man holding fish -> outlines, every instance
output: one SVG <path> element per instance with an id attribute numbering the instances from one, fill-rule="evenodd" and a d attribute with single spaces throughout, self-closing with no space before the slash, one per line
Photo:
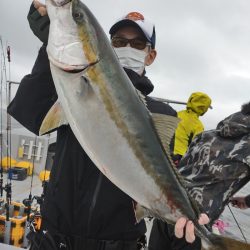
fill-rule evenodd
<path id="1" fill-rule="evenodd" d="M 123 167 L 120 154 L 116 151 L 122 138 L 128 136 L 126 131 L 121 135 L 114 129 L 117 134 L 113 141 L 113 152 L 107 150 L 96 155 L 90 146 L 83 149 L 86 140 L 82 140 L 81 131 L 77 139 L 75 135 L 81 128 L 69 116 L 75 109 L 67 110 L 63 107 L 67 119 L 57 113 L 62 113 L 60 104 L 53 105 L 58 97 L 62 103 L 61 89 L 55 87 L 54 82 L 60 81 L 62 75 L 66 73 L 70 83 L 75 84 L 74 77 L 85 72 L 89 75 L 80 79 L 85 83 L 76 86 L 74 91 L 65 91 L 69 94 L 73 92 L 77 95 L 68 99 L 73 102 L 88 94 L 88 109 L 93 108 L 93 112 L 87 115 L 84 123 L 89 135 L 93 136 L 103 129 L 102 124 L 111 124 L 105 131 L 108 140 L 112 134 L 107 130 L 115 125 L 109 121 L 110 117 L 115 120 L 115 124 L 121 129 L 125 126 L 118 116 L 114 107 L 119 107 L 119 102 L 116 106 L 105 96 L 103 103 L 99 106 L 100 99 L 105 94 L 112 94 L 113 89 L 106 90 L 104 85 L 97 90 L 89 81 L 91 77 L 97 82 L 103 82 L 102 73 L 98 74 L 89 66 L 94 66 L 106 59 L 105 55 L 111 53 L 112 62 L 116 62 L 112 51 L 107 50 L 102 56 L 97 57 L 95 53 L 84 54 L 80 45 L 82 37 L 88 41 L 87 34 L 92 34 L 91 29 L 78 40 L 71 36 L 63 36 L 60 32 L 70 30 L 76 26 L 69 13 L 71 2 L 60 0 L 55 1 L 49 0 L 46 3 L 49 14 L 49 21 L 46 7 L 35 0 L 28 17 L 32 29 L 44 44 L 40 50 L 38 57 L 30 75 L 25 76 L 22 80 L 16 96 L 8 108 L 8 112 L 23 125 L 36 134 L 49 132 L 57 128 L 57 141 L 56 152 L 49 185 L 41 211 L 43 220 L 41 232 L 30 234 L 32 245 L 31 249 L 68 249 L 109 250 L 113 249 L 134 250 L 142 248 L 145 244 L 146 227 L 143 218 L 139 223 L 135 215 L 139 209 L 138 201 L 142 206 L 144 197 L 140 202 L 136 199 L 137 193 L 131 199 L 130 194 L 136 184 L 144 181 L 143 174 L 135 178 Z M 155 26 L 145 19 L 141 13 L 133 12 L 123 17 L 110 28 L 111 44 L 126 73 L 120 70 L 119 65 L 106 69 L 113 74 L 116 70 L 130 89 L 132 96 L 136 92 L 130 85 L 130 80 L 134 87 L 141 92 L 136 99 L 127 99 L 127 105 L 137 104 L 132 108 L 135 110 L 146 102 L 148 109 L 153 113 L 175 117 L 177 113 L 169 106 L 146 96 L 155 88 L 145 74 L 145 67 L 151 65 L 156 57 L 155 42 Z M 178 211 L 171 216 L 170 220 L 177 221 L 175 228 L 175 233 L 178 238 L 183 238 L 185 228 L 185 237 L 188 242 L 194 242 L 194 223 L 186 219 L 177 209 L 172 209 Z M 120 184 L 115 175 L 116 168 L 110 171 L 109 164 L 99 164 L 100 159 L 98 155 L 103 156 L 107 162 L 114 159 L 116 167 L 131 184 L 131 188 L 123 183 Z M 127 139 L 131 145 L 144 163 L 143 157 L 133 139 Z M 131 151 L 124 146 L 121 150 L 125 164 L 130 155 L 126 153 Z M 87 43 L 82 46 L 88 51 L 95 49 L 97 45 Z M 97 138 L 96 148 L 101 149 L 98 144 L 106 143 L 106 136 L 102 139 Z M 199 224 L 207 224 L 208 218 L 203 214 L 199 220 Z M 76 20 L 83 18 L 84 12 L 73 13 Z M 54 73 L 52 80 L 51 70 L 58 72 L 55 66 L 64 70 L 60 74 Z M 103 118 L 101 114 L 108 110 L 112 110 L 109 116 Z M 137 118 L 127 113 L 122 116 L 131 120 Z M 48 43 L 46 33 L 50 21 L 50 35 Z M 171 201 L 167 201 L 171 209 L 177 205 Z M 71 46 L 64 46 L 65 39 L 69 39 Z M 91 118 L 95 119 L 91 126 L 86 125 Z M 62 22 L 62 18 L 68 17 L 69 22 Z M 56 16 L 61 10 L 63 16 Z M 122 92 L 117 94 L 123 99 Z M 96 99 L 95 93 L 101 94 Z M 107 57 L 106 65 L 110 64 Z M 128 161 L 136 162 L 135 158 Z M 53 118 L 49 119 L 52 111 Z M 83 55 L 79 59 L 76 55 Z M 102 35 L 99 39 L 105 39 Z M 142 138 L 138 136 L 138 142 Z M 122 189 L 116 187 L 113 182 Z"/>

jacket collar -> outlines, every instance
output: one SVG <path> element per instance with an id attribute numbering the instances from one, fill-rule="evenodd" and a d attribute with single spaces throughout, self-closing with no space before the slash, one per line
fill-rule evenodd
<path id="1" fill-rule="evenodd" d="M 150 80 L 145 76 L 145 70 L 142 76 L 138 75 L 137 73 L 132 70 L 125 68 L 124 69 L 125 71 L 136 89 L 138 89 L 145 96 L 149 94 L 153 91 L 154 87 L 154 86 Z"/>

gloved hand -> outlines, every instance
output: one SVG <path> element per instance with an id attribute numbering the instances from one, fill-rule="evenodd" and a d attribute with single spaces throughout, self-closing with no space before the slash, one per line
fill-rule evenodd
<path id="1" fill-rule="evenodd" d="M 175 236 L 178 238 L 182 238 L 184 235 L 184 228 L 185 230 L 185 238 L 188 243 L 193 243 L 195 239 L 194 226 L 193 222 L 186 219 L 187 218 L 181 217 L 183 218 L 178 219 L 175 225 Z M 198 222 L 199 222 L 200 225 L 204 225 L 209 223 L 209 219 L 207 215 L 203 213 L 200 217 Z"/>
<path id="2" fill-rule="evenodd" d="M 46 5 L 42 3 L 37 0 L 33 0 L 33 4 L 34 6 L 40 14 L 42 16 L 48 15 L 47 14 L 47 12 Z"/>
<path id="3" fill-rule="evenodd" d="M 47 44 L 48 41 L 49 27 L 50 22 L 49 18 L 47 14 L 46 6 L 43 4 L 36 0 L 34 0 L 32 4 L 31 5 L 27 18 L 31 29 L 33 32 L 42 42 Z"/>

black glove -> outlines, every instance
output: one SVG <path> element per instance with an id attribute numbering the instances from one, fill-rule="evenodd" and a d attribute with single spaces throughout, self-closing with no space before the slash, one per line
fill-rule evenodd
<path id="1" fill-rule="evenodd" d="M 33 32 L 42 42 L 47 44 L 48 40 L 49 28 L 50 21 L 48 15 L 42 16 L 40 14 L 34 6 L 32 2 L 27 18 L 30 26 L 30 27 Z"/>

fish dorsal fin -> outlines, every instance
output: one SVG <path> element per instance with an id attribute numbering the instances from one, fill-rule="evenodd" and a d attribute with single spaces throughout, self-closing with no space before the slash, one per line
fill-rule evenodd
<path id="1" fill-rule="evenodd" d="M 170 147 L 171 141 L 173 137 L 178 124 L 180 121 L 180 119 L 176 117 L 173 116 L 156 113 L 153 113 L 152 116 L 156 130 L 161 141 L 163 147 L 170 160 L 171 160 Z"/>
<path id="2" fill-rule="evenodd" d="M 179 172 L 175 166 L 172 159 L 170 151 L 170 144 L 173 137 L 176 129 L 180 120 L 179 118 L 172 116 L 155 113 L 152 114 L 152 115 L 155 127 L 157 131 L 159 137 L 161 141 L 163 147 L 167 155 L 168 159 L 172 165 L 173 167 L 173 171 L 183 187 L 186 187 L 186 183 L 183 177 Z M 197 207 L 188 193 L 187 193 L 190 200 L 194 209 L 198 212 Z"/>
<path id="3" fill-rule="evenodd" d="M 51 108 L 48 112 L 43 121 L 39 131 L 39 135 L 42 135 L 51 131 L 63 125 L 67 125 L 68 123 L 63 110 L 61 104 L 57 101 Z"/>

